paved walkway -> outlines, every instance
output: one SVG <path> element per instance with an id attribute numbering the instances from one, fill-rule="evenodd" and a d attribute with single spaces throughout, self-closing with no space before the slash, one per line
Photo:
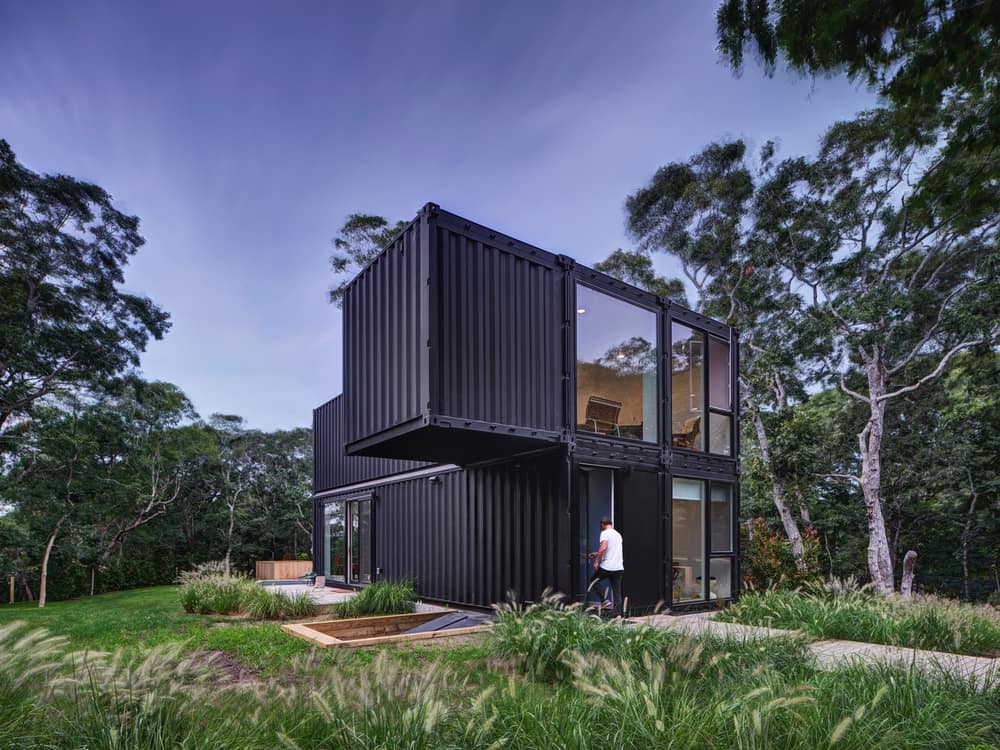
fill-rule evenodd
<path id="1" fill-rule="evenodd" d="M 990 679 L 1000 679 L 1000 659 L 970 656 L 901 647 L 840 640 L 823 640 L 810 643 L 808 647 L 820 668 L 832 669 L 856 662 L 869 663 L 875 662 L 919 669 L 927 673 L 944 672 L 978 682 L 984 682 Z M 656 615 L 629 619 L 650 626 L 668 628 L 691 636 L 703 634 L 747 640 L 804 636 L 800 631 L 751 626 L 721 622 L 711 619 L 712 612 L 678 616 Z"/>

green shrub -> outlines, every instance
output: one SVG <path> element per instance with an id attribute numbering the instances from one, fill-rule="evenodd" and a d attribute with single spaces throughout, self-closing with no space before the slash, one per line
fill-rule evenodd
<path id="1" fill-rule="evenodd" d="M 252 579 L 244 576 L 227 576 L 213 565 L 209 564 L 181 575 L 179 597 L 181 605 L 186 612 L 202 614 L 245 614 L 256 619 L 278 619 L 308 617 L 315 614 L 316 608 L 308 591 L 299 592 L 290 596 L 260 585 Z"/>
<path id="2" fill-rule="evenodd" d="M 876 594 L 869 588 L 849 581 L 828 585 L 814 584 L 790 591 L 747 592 L 740 601 L 717 616 L 724 621 L 801 630 L 817 638 L 852 640 L 966 654 L 993 656 L 1000 653 L 1000 615 L 987 606 L 965 604 L 952 600 L 929 596 L 919 596 L 910 601 Z"/>
<path id="3" fill-rule="evenodd" d="M 770 528 L 762 518 L 750 519 L 749 528 L 741 525 L 741 570 L 745 588 L 758 591 L 774 588 L 792 588 L 820 579 L 819 553 L 820 549 L 818 536 L 814 529 L 804 529 L 801 533 L 804 552 L 801 563 L 797 564 L 789 544 L 784 535 Z"/>
<path id="4" fill-rule="evenodd" d="M 394 582 L 377 581 L 358 591 L 348 599 L 334 606 L 333 611 L 336 616 L 346 618 L 409 613 L 415 610 L 415 595 L 414 584 L 409 581 Z"/>
<path id="5" fill-rule="evenodd" d="M 316 607 L 308 591 L 301 591 L 288 596 L 274 589 L 258 585 L 254 585 L 245 592 L 241 605 L 241 611 L 252 618 L 273 620 L 280 619 L 307 617 L 315 615 Z"/>
<path id="6" fill-rule="evenodd" d="M 637 658 L 644 652 L 663 648 L 677 640 L 677 636 L 665 630 L 630 625 L 621 620 L 605 621 L 596 615 L 586 613 L 578 604 L 564 605 L 560 594 L 546 593 L 541 602 L 526 607 L 514 601 L 494 607 L 499 618 L 490 631 L 489 648 L 496 657 L 515 660 L 530 677 L 566 681 L 573 672 L 566 660 L 571 653 L 595 654 L 610 658 Z"/>

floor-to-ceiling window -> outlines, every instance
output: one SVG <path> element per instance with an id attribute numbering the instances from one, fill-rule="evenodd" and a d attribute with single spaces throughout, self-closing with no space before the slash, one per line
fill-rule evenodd
<path id="1" fill-rule="evenodd" d="M 654 442 L 658 439 L 657 410 L 657 314 L 653 312 L 578 283 L 576 290 L 576 332 L 577 429 L 611 436 Z"/>
<path id="2" fill-rule="evenodd" d="M 704 399 L 704 358 L 705 334 L 682 324 L 674 322 L 671 327 L 671 443 L 673 447 L 704 451 L 706 433 Z"/>
<path id="3" fill-rule="evenodd" d="M 731 373 L 730 346 L 728 342 L 713 336 L 708 336 L 708 366 L 709 416 L 709 451 L 715 454 L 727 456 L 732 454 L 733 391 Z"/>
<path id="4" fill-rule="evenodd" d="M 671 524 L 672 553 L 670 586 L 672 602 L 679 603 L 709 599 L 730 599 L 734 592 L 735 546 L 734 485 L 727 482 L 675 477 L 672 483 Z M 710 549 L 705 549 L 706 538 Z"/>
<path id="5" fill-rule="evenodd" d="M 325 575 L 332 580 L 356 584 L 368 583 L 372 580 L 373 550 L 372 544 L 371 497 L 347 501 L 331 501 L 324 506 L 324 527 L 323 531 Z"/>
<path id="6" fill-rule="evenodd" d="M 673 447 L 708 452 L 724 456 L 733 455 L 733 419 L 734 415 L 731 348 L 728 341 L 674 321 L 671 326 L 671 443 Z"/>
<path id="7" fill-rule="evenodd" d="M 679 602 L 703 599 L 704 555 L 704 481 L 676 477 L 673 481 L 672 506 L 672 578 L 671 585 L 673 602 Z"/>

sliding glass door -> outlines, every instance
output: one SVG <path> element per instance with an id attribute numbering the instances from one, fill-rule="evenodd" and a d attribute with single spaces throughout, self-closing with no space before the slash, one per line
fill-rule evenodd
<path id="1" fill-rule="evenodd" d="M 371 496 L 344 501 L 331 501 L 324 507 L 324 526 L 323 530 L 325 575 L 331 580 L 357 585 L 370 583 L 372 579 L 373 563 L 373 545 L 372 500 Z"/>

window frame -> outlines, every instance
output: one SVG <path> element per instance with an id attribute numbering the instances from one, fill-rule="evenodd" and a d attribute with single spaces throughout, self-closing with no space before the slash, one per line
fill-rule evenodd
<path id="1" fill-rule="evenodd" d="M 662 445 L 665 433 L 664 426 L 664 355 L 662 345 L 664 337 L 665 316 L 661 308 L 655 301 L 648 301 L 643 298 L 628 298 L 613 287 L 601 285 L 594 279 L 585 279 L 573 274 L 569 280 L 572 285 L 571 304 L 572 321 L 570 341 L 571 351 L 572 373 L 567 395 L 567 411 L 572 413 L 572 426 L 575 435 L 589 436 L 647 446 Z M 653 412 L 656 418 L 656 436 L 654 440 L 648 440 L 618 435 L 599 433 L 581 429 L 577 407 L 579 385 L 577 376 L 579 327 L 577 314 L 578 306 L 578 290 L 581 286 L 652 314 L 656 322 L 655 340 L 656 354 L 656 392 Z"/>
<path id="2" fill-rule="evenodd" d="M 730 329 L 714 321 L 704 321 L 694 313 L 682 314 L 677 310 L 671 310 L 664 320 L 666 339 L 665 356 L 670 358 L 669 363 L 663 366 L 665 380 L 664 389 L 668 396 L 665 419 L 669 419 L 672 434 L 666 443 L 671 451 L 682 451 L 697 455 L 712 456 L 728 460 L 735 460 L 738 449 L 738 428 L 736 423 L 738 394 L 737 384 L 737 345 Z M 703 338 L 701 394 L 703 407 L 703 449 L 674 446 L 672 436 L 673 414 L 673 327 L 675 323 L 701 334 Z M 726 410 L 711 406 L 710 380 L 711 366 L 711 342 L 713 338 L 726 344 L 729 355 L 729 395 L 730 409 Z M 727 417 L 729 425 L 728 453 L 716 453 L 711 450 L 711 414 Z"/>
<path id="3" fill-rule="evenodd" d="M 323 517 L 324 575 L 330 580 L 352 587 L 363 587 L 376 580 L 375 555 L 375 520 L 376 506 L 374 493 L 363 494 L 331 499 L 323 503 Z M 339 504 L 343 520 L 344 538 L 344 576 L 334 576 L 326 567 L 326 550 L 329 544 L 328 525 L 325 520 L 327 516 L 327 507 Z M 361 515 L 360 503 L 368 503 L 369 522 L 368 527 L 368 559 L 369 581 L 361 580 L 360 573 L 356 581 L 352 573 L 354 550 L 353 534 L 354 512 L 351 506 L 357 506 L 357 516 Z M 359 573 L 361 569 L 360 550 L 364 548 L 359 539 Z"/>
<path id="4" fill-rule="evenodd" d="M 665 598 L 671 607 L 685 608 L 703 606 L 711 601 L 734 600 L 738 597 L 739 555 L 738 516 L 739 486 L 737 478 L 715 478 L 693 472 L 689 473 L 670 473 L 667 485 L 670 495 L 666 498 L 669 511 L 666 515 L 666 530 L 668 544 L 663 547 L 670 552 L 664 562 L 664 572 Z M 699 482 L 702 486 L 702 534 L 701 599 L 674 600 L 672 584 L 674 556 L 673 542 L 674 503 L 674 483 L 676 479 Z M 712 541 L 711 495 L 716 485 L 729 487 L 730 552 L 713 552 Z M 725 560 L 729 562 L 730 576 L 730 595 L 711 600 L 711 566 L 713 560 Z"/>

